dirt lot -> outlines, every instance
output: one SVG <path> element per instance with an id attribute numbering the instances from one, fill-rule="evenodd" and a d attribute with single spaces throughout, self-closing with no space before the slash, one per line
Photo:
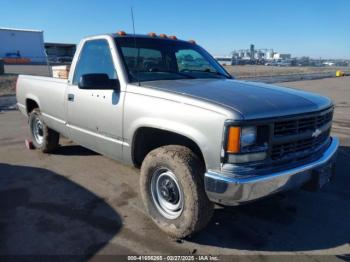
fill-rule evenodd
<path id="1" fill-rule="evenodd" d="M 10 95 L 14 95 L 15 93 L 15 89 L 16 85 L 17 75 L 0 75 L 0 96 Z"/>
<path id="2" fill-rule="evenodd" d="M 324 257 L 324 261 L 340 259 L 349 259 L 350 249 L 350 187 L 350 77 L 285 83 L 286 85 L 312 91 L 331 96 L 336 104 L 335 122 L 332 134 L 340 137 L 341 143 L 337 161 L 338 165 L 334 181 L 316 193 L 297 190 L 277 195 L 262 201 L 234 208 L 217 208 L 210 224 L 207 229 L 192 237 L 183 241 L 177 241 L 169 238 L 156 227 L 144 212 L 138 190 L 138 170 L 118 163 L 67 141 L 62 139 L 63 146 L 53 154 L 43 154 L 25 149 L 23 140 L 28 136 L 26 119 L 16 110 L 0 112 L 0 255 L 9 254 L 76 254 L 92 258 L 99 254 L 184 254 L 238 255 L 287 254 L 308 254 L 297 260 L 320 261 L 311 255 L 337 255 L 337 257 Z M 247 257 L 247 262 L 256 257 Z"/>
<path id="3" fill-rule="evenodd" d="M 298 67 L 300 66 L 292 67 L 266 66 L 261 65 L 240 65 L 236 66 L 224 66 L 227 71 L 234 76 L 238 78 L 245 77 L 265 76 L 278 75 L 308 74 L 319 73 L 334 72 L 335 75 L 336 70 L 340 70 L 348 72 L 350 71 L 350 67 Z"/>

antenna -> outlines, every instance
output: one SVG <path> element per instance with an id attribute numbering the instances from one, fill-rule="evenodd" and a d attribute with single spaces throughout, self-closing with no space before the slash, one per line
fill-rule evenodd
<path id="1" fill-rule="evenodd" d="M 137 71 L 136 73 L 139 87 L 140 86 L 141 86 L 139 78 L 139 57 L 140 51 L 138 47 L 137 49 L 136 39 L 135 30 L 134 15 L 133 11 L 133 7 L 131 7 L 131 15 L 133 30 L 134 45 L 136 50 L 137 50 L 136 63 L 136 67 Z"/>
<path id="2" fill-rule="evenodd" d="M 133 33 L 135 37 L 135 27 L 134 20 L 133 7 L 131 7 L 131 17 L 132 19 Z"/>

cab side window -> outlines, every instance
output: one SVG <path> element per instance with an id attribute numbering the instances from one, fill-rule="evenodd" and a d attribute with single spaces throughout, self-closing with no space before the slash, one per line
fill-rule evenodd
<path id="1" fill-rule="evenodd" d="M 122 52 L 124 55 L 126 64 L 129 70 L 133 72 L 143 71 L 147 71 L 147 72 L 153 69 L 155 69 L 159 71 L 165 70 L 165 65 L 163 64 L 163 60 L 161 52 L 159 50 L 142 48 L 138 49 L 137 49 L 133 47 L 121 47 Z M 136 61 L 138 58 L 138 62 Z"/>
<path id="2" fill-rule="evenodd" d="M 81 76 L 85 74 L 99 73 L 103 73 L 108 75 L 110 79 L 117 79 L 117 74 L 113 62 L 108 42 L 102 38 L 97 40 L 91 40 L 86 42 L 83 47 L 76 67 L 75 72 L 73 79 L 73 84 L 77 86 Z"/>

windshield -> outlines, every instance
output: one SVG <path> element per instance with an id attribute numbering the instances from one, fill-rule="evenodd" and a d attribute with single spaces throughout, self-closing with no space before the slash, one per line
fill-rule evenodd
<path id="1" fill-rule="evenodd" d="M 184 79 L 205 78 L 230 78 L 230 75 L 203 49 L 197 45 L 181 41 L 177 41 L 166 39 L 155 38 L 125 37 L 117 37 L 115 39 L 118 49 L 122 56 L 131 82 L 162 80 Z"/>

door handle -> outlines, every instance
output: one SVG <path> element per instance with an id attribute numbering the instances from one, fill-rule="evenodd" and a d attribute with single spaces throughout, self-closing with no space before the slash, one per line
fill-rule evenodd
<path id="1" fill-rule="evenodd" d="M 68 101 L 69 101 L 73 102 L 74 100 L 74 94 L 68 94 Z"/>

